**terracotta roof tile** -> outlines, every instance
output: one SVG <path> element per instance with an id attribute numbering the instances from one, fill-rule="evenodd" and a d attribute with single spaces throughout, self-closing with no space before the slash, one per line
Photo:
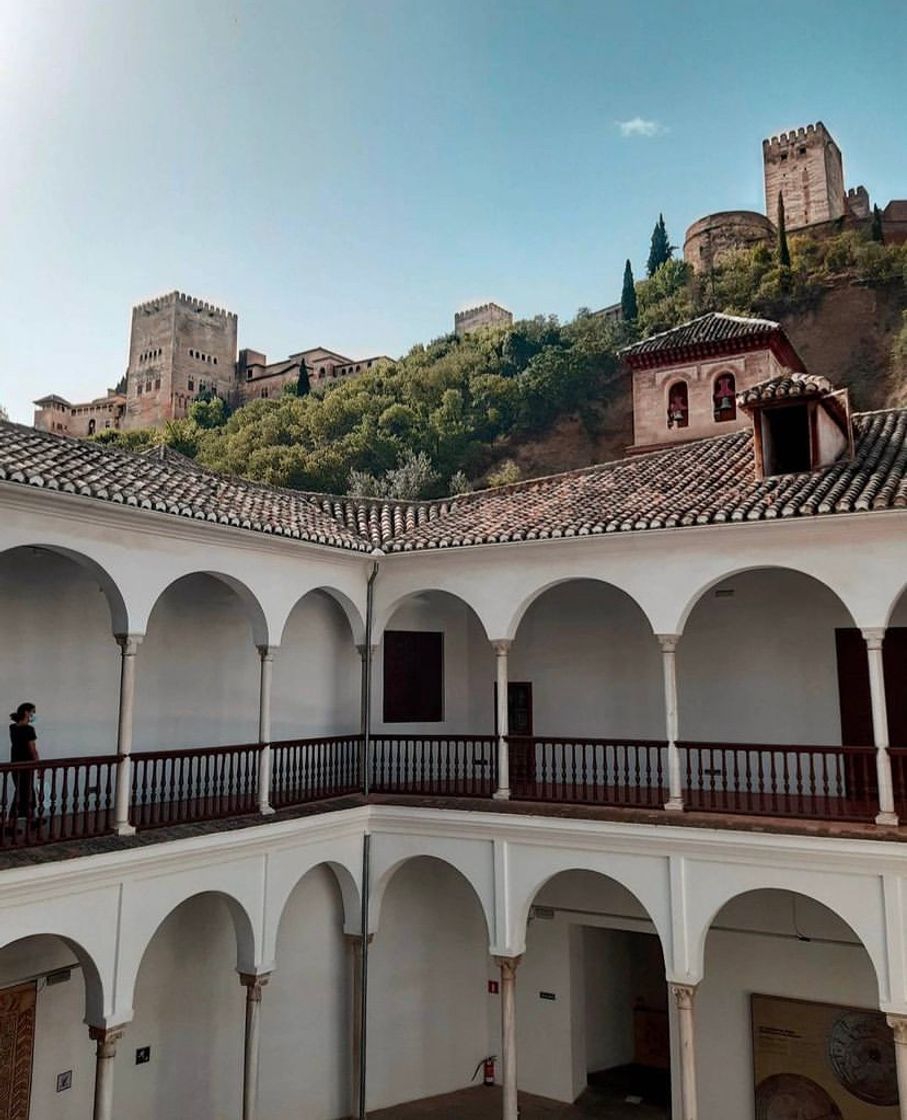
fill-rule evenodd
<path id="1" fill-rule="evenodd" d="M 742 407 L 768 401 L 810 396 L 815 397 L 827 395 L 835 391 L 835 387 L 823 376 L 790 371 L 784 373 L 743 390 L 737 394 L 737 401 Z"/>
<path id="2" fill-rule="evenodd" d="M 619 353 L 622 357 L 627 358 L 683 349 L 701 344 L 734 341 L 769 335 L 779 331 L 781 324 L 768 320 L 735 316 L 718 312 L 710 312 L 698 318 L 623 348 Z"/>

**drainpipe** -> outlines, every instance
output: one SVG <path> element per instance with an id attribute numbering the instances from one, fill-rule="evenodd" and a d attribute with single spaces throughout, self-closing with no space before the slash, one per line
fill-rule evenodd
<path id="1" fill-rule="evenodd" d="M 375 558 L 367 584 L 365 632 L 365 648 L 363 658 L 363 697 L 361 721 L 362 725 L 361 780 L 363 797 L 369 797 L 369 766 L 371 727 L 372 663 L 372 649 L 374 586 L 379 570 L 379 561 Z M 374 549 L 372 553 L 373 557 L 384 557 L 380 549 Z"/>
<path id="2" fill-rule="evenodd" d="M 367 1120 L 366 1106 L 367 1034 L 368 959 L 369 949 L 368 923 L 370 864 L 370 835 L 367 831 L 363 837 L 361 905 L 360 925 L 361 939 L 360 1023 L 359 1044 L 358 1120 Z"/>

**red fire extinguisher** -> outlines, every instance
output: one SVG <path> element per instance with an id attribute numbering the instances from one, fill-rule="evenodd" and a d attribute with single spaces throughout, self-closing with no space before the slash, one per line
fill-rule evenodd
<path id="1" fill-rule="evenodd" d="M 482 1084 L 487 1087 L 495 1085 L 495 1068 L 496 1056 L 493 1055 L 484 1058 L 478 1063 L 471 1080 L 475 1080 L 481 1070 L 482 1073 Z"/>

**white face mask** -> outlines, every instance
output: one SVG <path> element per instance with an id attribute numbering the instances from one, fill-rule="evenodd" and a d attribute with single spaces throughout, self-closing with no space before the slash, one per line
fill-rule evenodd
<path id="1" fill-rule="evenodd" d="M 29 713 L 28 722 L 35 725 L 37 717 L 35 712 Z"/>

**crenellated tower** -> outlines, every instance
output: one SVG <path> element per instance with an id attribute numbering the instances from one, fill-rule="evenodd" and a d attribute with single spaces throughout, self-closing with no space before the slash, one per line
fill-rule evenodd
<path id="1" fill-rule="evenodd" d="M 778 197 L 780 192 L 784 200 L 786 228 L 792 230 L 843 217 L 847 211 L 842 158 L 840 149 L 821 121 L 763 140 L 763 152 L 766 214 L 776 225 L 778 218 Z"/>

